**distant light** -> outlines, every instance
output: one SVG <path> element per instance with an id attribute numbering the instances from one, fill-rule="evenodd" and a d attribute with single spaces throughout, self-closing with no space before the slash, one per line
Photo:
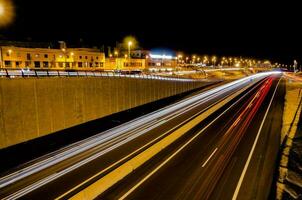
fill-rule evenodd
<path id="1" fill-rule="evenodd" d="M 3 16 L 4 15 L 4 11 L 5 11 L 4 7 L 1 3 L 0 5 L 0 16 Z"/>
<path id="2" fill-rule="evenodd" d="M 170 55 L 158 55 L 150 54 L 151 59 L 152 58 L 159 59 L 172 59 L 174 58 Z"/>
<path id="3" fill-rule="evenodd" d="M 13 5 L 12 0 L 0 0 L 0 28 L 3 27 L 4 27 L 12 23 L 14 19 L 15 13 L 14 9 L 15 10 Z"/>
<path id="4" fill-rule="evenodd" d="M 11 54 L 12 52 L 11 48 L 10 50 L 9 48 L 8 53 Z"/>
<path id="5" fill-rule="evenodd" d="M 74 53 L 72 52 L 69 54 L 72 56 L 74 56 Z"/>

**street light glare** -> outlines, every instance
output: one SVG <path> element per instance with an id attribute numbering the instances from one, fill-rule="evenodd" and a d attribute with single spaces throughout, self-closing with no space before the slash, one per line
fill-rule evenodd
<path id="1" fill-rule="evenodd" d="M 15 13 L 14 12 L 14 7 L 11 0 L 0 0 L 0 28 L 3 27 L 7 26 L 7 25 L 11 24 L 14 18 Z"/>
<path id="2" fill-rule="evenodd" d="M 3 16 L 4 15 L 4 11 L 5 11 L 4 7 L 1 3 L 0 5 L 0 16 Z"/>

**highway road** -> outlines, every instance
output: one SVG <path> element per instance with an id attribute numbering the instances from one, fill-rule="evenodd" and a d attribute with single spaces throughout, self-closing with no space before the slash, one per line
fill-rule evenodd
<path id="1" fill-rule="evenodd" d="M 223 115 L 219 115 L 208 124 L 209 126 L 200 126 L 198 130 L 193 130 L 184 137 L 154 158 L 109 190 L 100 196 L 99 199 L 268 199 L 274 171 L 277 158 L 281 128 L 284 93 L 284 84 L 278 77 L 265 80 L 268 81 L 252 89 L 250 93 L 237 102 L 227 111 Z"/>
<path id="2" fill-rule="evenodd" d="M 190 198 L 193 193 L 196 198 L 211 195 L 220 179 L 228 168 L 228 164 L 235 158 L 236 152 L 246 135 L 249 126 L 255 122 L 254 118 L 262 119 L 258 111 L 268 107 L 267 102 L 270 96 L 274 96 L 273 89 L 277 87 L 278 78 L 273 78 L 271 73 L 262 73 L 223 85 L 201 93 L 149 114 L 59 150 L 30 162 L 7 174 L 0 178 L 0 198 L 7 199 L 25 198 L 32 199 L 52 199 L 60 197 L 64 199 L 70 197 L 79 191 L 107 174 L 165 137 L 178 128 L 206 111 L 226 98 L 242 89 L 246 90 L 243 95 L 238 97 L 194 127 L 178 140 L 153 158 L 125 179 L 105 193 L 99 198 L 116 198 L 128 194 L 124 197 L 147 198 L 183 197 Z M 134 186 L 144 180 L 144 176 L 161 166 L 161 162 L 176 152 L 174 157 L 157 170 L 137 187 Z M 192 141 L 188 145 L 181 149 L 188 141 Z"/>

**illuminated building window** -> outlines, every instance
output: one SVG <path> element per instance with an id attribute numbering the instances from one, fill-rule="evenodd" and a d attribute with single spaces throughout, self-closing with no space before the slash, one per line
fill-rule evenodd
<path id="1" fill-rule="evenodd" d="M 26 61 L 25 64 L 26 67 L 30 67 L 31 66 L 31 62 L 30 61 Z"/>
<path id="2" fill-rule="evenodd" d="M 63 68 L 64 67 L 63 62 L 59 62 L 58 64 L 60 68 Z"/>
<path id="3" fill-rule="evenodd" d="M 31 56 L 30 53 L 27 53 L 27 60 L 31 60 Z"/>
<path id="4" fill-rule="evenodd" d="M 10 61 L 5 61 L 4 65 L 5 63 L 5 67 L 12 67 L 12 62 Z"/>
<path id="5" fill-rule="evenodd" d="M 49 62 L 43 62 L 43 66 L 44 68 L 48 68 L 49 66 Z"/>
<path id="6" fill-rule="evenodd" d="M 20 61 L 16 61 L 16 67 L 21 67 L 19 66 L 23 63 Z"/>
<path id="7" fill-rule="evenodd" d="M 40 62 L 39 61 L 35 61 L 34 64 L 35 69 L 36 68 L 40 68 Z"/>

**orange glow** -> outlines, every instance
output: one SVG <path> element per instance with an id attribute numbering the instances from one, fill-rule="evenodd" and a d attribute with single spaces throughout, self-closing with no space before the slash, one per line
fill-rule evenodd
<path id="1" fill-rule="evenodd" d="M 3 27 L 4 27 L 12 23 L 14 19 L 15 14 L 14 12 L 14 8 L 13 4 L 11 0 L 0 0 L 0 28 Z"/>

